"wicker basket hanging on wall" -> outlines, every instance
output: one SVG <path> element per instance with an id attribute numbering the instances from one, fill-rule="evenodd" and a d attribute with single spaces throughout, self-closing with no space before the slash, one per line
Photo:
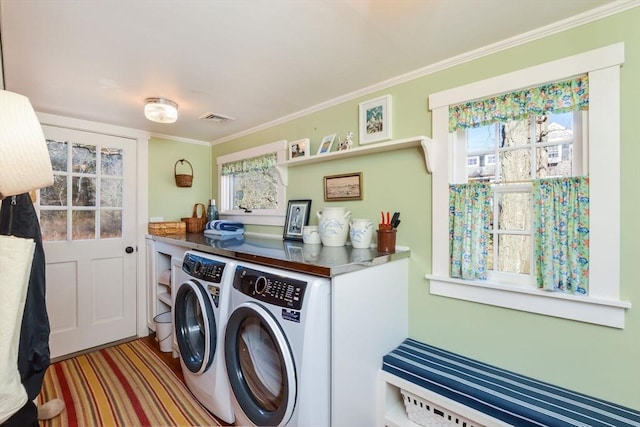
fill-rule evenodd
<path id="1" fill-rule="evenodd" d="M 179 187 L 191 187 L 193 179 L 193 168 L 191 164 L 188 160 L 184 159 L 180 159 L 175 163 L 174 168 L 174 172 L 176 184 Z M 191 172 L 190 174 L 177 174 L 177 164 L 179 163 L 182 165 L 185 161 L 188 165 Z"/>

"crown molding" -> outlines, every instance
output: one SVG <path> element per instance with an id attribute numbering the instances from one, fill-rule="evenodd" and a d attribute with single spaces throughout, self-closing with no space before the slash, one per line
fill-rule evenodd
<path id="1" fill-rule="evenodd" d="M 213 141 L 209 144 L 216 145 L 261 131 L 358 98 L 369 94 L 459 65 L 502 51 L 581 26 L 640 6 L 640 0 L 618 0 L 575 16 L 558 21 L 548 25 L 450 58 L 393 78 L 363 88 L 266 123 Z"/>

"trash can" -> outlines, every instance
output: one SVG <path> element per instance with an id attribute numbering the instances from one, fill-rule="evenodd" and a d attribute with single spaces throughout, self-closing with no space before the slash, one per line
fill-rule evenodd
<path id="1" fill-rule="evenodd" d="M 154 320 L 156 328 L 156 340 L 158 341 L 161 352 L 172 352 L 172 319 L 171 312 L 166 312 L 158 315 L 154 317 Z"/>

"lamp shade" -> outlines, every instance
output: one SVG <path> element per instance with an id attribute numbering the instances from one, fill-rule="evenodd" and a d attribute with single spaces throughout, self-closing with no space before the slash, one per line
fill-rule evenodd
<path id="1" fill-rule="evenodd" d="M 0 90 L 0 197 L 5 197 L 24 193 L 52 185 L 53 181 L 52 167 L 42 128 L 34 111 L 27 97 L 10 91 Z"/>
<path id="2" fill-rule="evenodd" d="M 177 120 L 178 114 L 177 110 L 178 106 L 175 102 L 164 98 L 147 98 L 145 101 L 145 117 L 152 121 L 160 123 L 173 123 Z"/>

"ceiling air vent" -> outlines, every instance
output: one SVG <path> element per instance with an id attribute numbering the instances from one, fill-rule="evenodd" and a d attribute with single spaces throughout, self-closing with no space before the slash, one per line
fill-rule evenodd
<path id="1" fill-rule="evenodd" d="M 198 118 L 201 120 L 207 121 L 219 124 L 225 124 L 235 120 L 234 118 L 227 116 L 215 113 L 208 112 Z"/>

